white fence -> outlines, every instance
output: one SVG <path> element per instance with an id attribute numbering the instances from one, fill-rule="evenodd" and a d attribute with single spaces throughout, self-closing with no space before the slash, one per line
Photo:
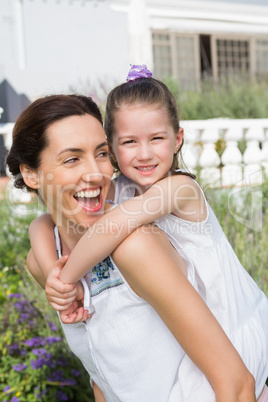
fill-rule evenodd
<path id="1" fill-rule="evenodd" d="M 185 163 L 190 170 L 199 174 L 202 184 L 208 184 L 212 186 L 223 186 L 223 187 L 247 185 L 253 185 L 262 183 L 264 175 L 268 175 L 268 119 L 245 119 L 237 120 L 221 118 L 201 121 L 183 121 L 181 124 L 185 131 L 185 142 L 183 156 Z"/>
<path id="2" fill-rule="evenodd" d="M 183 157 L 186 164 L 190 171 L 197 173 L 202 184 L 208 184 L 216 187 L 223 186 L 223 187 L 260 184 L 263 179 L 263 174 L 268 175 L 268 119 L 246 119 L 236 120 L 224 118 L 219 119 L 182 121 L 181 124 L 185 131 L 185 143 L 183 147 Z M 4 135 L 4 142 L 7 149 L 10 148 L 12 140 L 12 130 L 15 123 L 5 123 L 0 125 L 0 135 Z"/>

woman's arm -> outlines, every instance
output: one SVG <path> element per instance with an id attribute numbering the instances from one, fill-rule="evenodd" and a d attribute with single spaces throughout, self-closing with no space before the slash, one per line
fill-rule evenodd
<path id="1" fill-rule="evenodd" d="M 145 194 L 135 197 L 121 204 L 103 216 L 83 235 L 72 252 L 64 268 L 61 273 L 60 278 L 64 283 L 73 283 L 79 280 L 97 264 L 105 258 L 130 234 L 141 225 L 150 223 L 159 218 L 169 213 L 173 213 L 183 218 L 196 221 L 205 219 L 206 213 L 206 209 L 204 206 L 204 200 L 199 188 L 193 180 L 187 176 L 179 175 L 165 178 L 153 185 Z M 75 265 L 76 269 L 72 269 Z"/>
<path id="2" fill-rule="evenodd" d="M 51 269 L 55 264 L 58 258 L 56 251 L 55 242 L 54 229 L 55 225 L 49 213 L 45 213 L 34 220 L 30 225 L 29 230 L 29 234 L 32 250 L 33 255 L 36 263 L 39 267 L 44 277 L 47 278 L 48 275 Z"/>
<path id="3" fill-rule="evenodd" d="M 183 261 L 180 256 L 170 244 L 163 232 L 154 227 L 147 227 L 147 231 L 139 229 L 129 236 L 113 253 L 113 259 L 129 284 L 136 293 L 150 303 L 173 334 L 186 353 L 196 365 L 206 376 L 214 390 L 217 402 L 255 402 L 255 385 L 253 377 L 248 371 L 238 353 L 215 318 L 206 305 L 201 297 L 193 287 L 185 275 L 186 269 Z M 167 292 L 162 291 L 167 288 Z"/>

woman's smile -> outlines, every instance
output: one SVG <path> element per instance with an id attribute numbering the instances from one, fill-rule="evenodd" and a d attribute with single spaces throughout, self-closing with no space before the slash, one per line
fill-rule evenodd
<path id="1" fill-rule="evenodd" d="M 101 210 L 102 208 L 102 200 L 101 189 L 100 187 L 96 189 L 85 188 L 82 190 L 75 193 L 74 197 L 77 201 L 81 208 L 88 212 L 97 212 Z"/>

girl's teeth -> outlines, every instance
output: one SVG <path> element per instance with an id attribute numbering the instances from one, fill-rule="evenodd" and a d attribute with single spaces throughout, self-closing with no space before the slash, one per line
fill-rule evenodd
<path id="1" fill-rule="evenodd" d="M 150 167 L 140 167 L 136 168 L 139 170 L 146 171 L 152 170 L 155 166 L 152 166 Z"/>
<path id="2" fill-rule="evenodd" d="M 93 190 L 81 191 L 76 193 L 75 196 L 81 198 L 93 198 L 97 197 L 100 193 L 100 189 L 96 189 L 98 190 Z"/>

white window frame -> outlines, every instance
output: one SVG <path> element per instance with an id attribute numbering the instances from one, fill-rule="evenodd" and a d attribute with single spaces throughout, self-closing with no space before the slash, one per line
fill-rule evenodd
<path id="1" fill-rule="evenodd" d="M 152 33 L 153 34 L 169 35 L 169 44 L 171 51 L 171 62 L 172 76 L 178 78 L 178 66 L 177 59 L 178 55 L 176 53 L 176 37 L 188 38 L 192 38 L 194 42 L 194 51 L 195 67 L 194 65 L 196 85 L 200 82 L 201 74 L 200 57 L 199 55 L 200 53 L 199 34 L 180 33 L 180 32 L 165 30 L 153 30 Z M 153 45 L 158 43 L 153 41 Z"/>

